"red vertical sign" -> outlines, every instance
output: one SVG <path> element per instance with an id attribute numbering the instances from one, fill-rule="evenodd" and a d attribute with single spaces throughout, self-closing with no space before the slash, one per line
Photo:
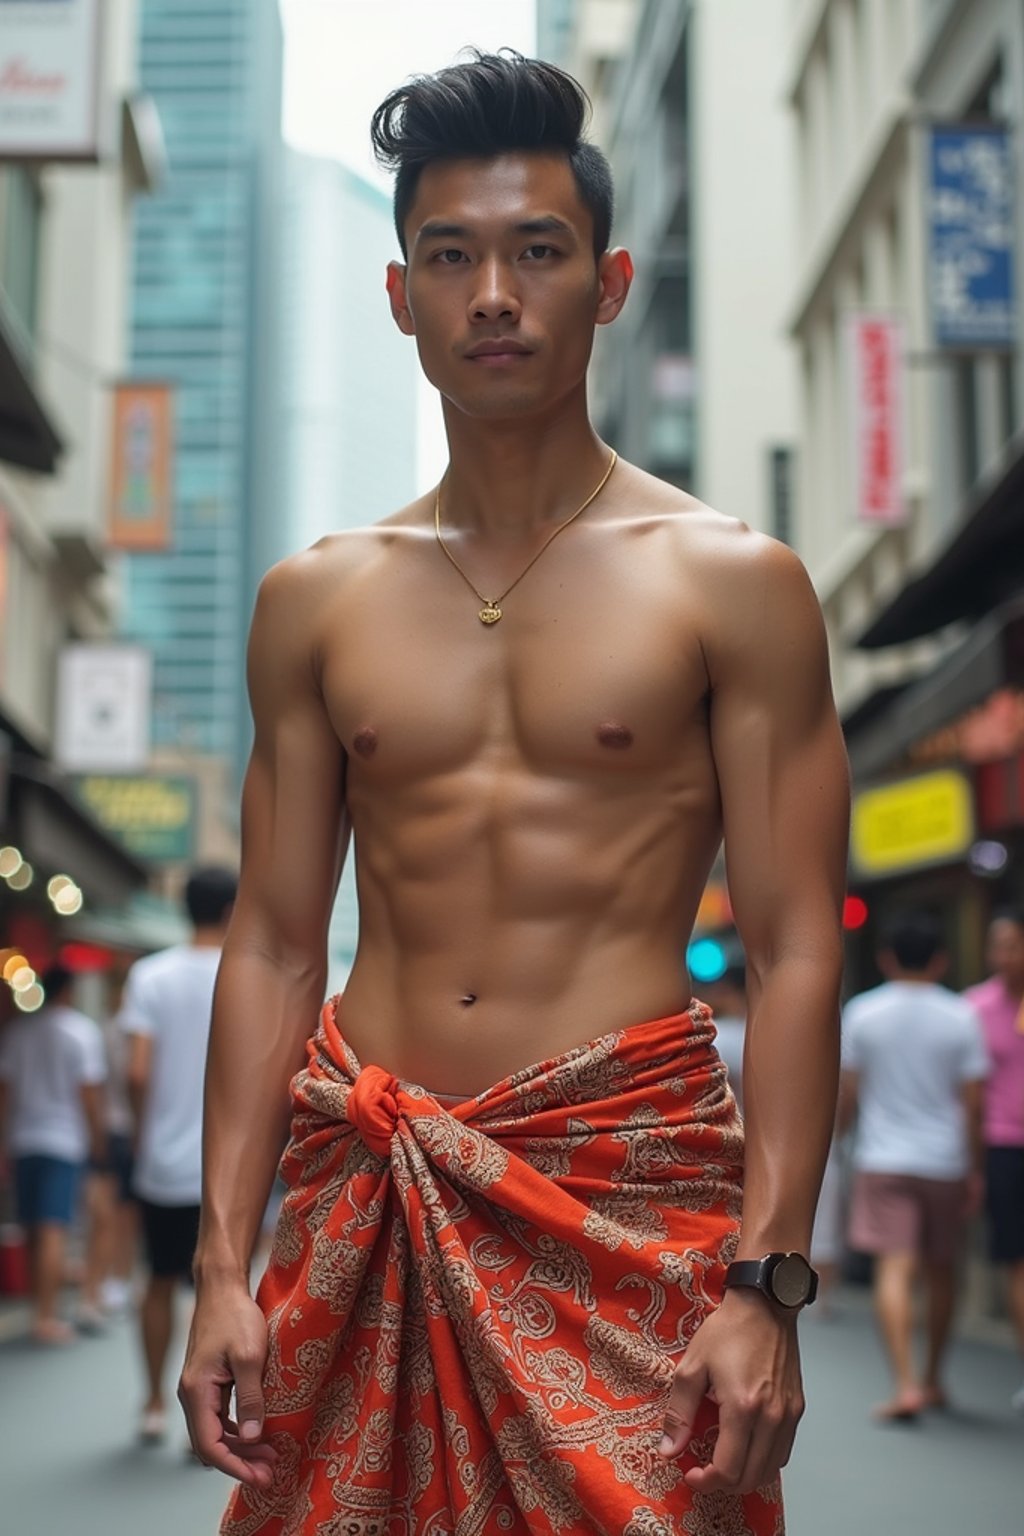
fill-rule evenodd
<path id="1" fill-rule="evenodd" d="M 903 325 L 896 317 L 857 313 L 848 319 L 847 344 L 850 361 L 855 518 L 859 521 L 896 525 L 906 520 L 903 487 L 904 459 L 903 382 Z"/>

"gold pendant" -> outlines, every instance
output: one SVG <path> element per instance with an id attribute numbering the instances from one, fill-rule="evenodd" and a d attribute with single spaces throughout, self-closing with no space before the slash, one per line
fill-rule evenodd
<path id="1" fill-rule="evenodd" d="M 488 603 L 479 612 L 479 618 L 482 623 L 486 625 L 492 625 L 498 622 L 502 617 L 502 610 L 494 603 Z"/>

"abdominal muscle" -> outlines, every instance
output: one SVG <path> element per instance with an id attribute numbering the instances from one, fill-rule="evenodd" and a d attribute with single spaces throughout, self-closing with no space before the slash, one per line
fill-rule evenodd
<path id="1" fill-rule="evenodd" d="M 466 795 L 467 784 L 416 785 L 407 795 L 350 792 L 360 913 L 359 949 L 339 1007 L 340 1030 L 363 1066 L 372 1063 L 448 1098 L 473 1097 L 514 1072 L 614 1030 L 684 1011 L 692 998 L 684 951 L 718 838 L 714 808 L 651 792 L 655 786 L 554 784 L 532 779 L 501 794 Z"/>

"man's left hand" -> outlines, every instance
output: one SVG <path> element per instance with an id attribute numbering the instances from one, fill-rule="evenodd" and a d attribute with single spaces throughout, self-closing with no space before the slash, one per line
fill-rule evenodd
<path id="1" fill-rule="evenodd" d="M 743 1495 L 772 1482 L 788 1462 L 804 1406 L 796 1318 L 755 1291 L 737 1289 L 727 1292 L 719 1308 L 697 1329 L 677 1367 L 664 1420 L 663 1456 L 671 1460 L 686 1449 L 701 1402 L 707 1396 L 719 1406 L 719 1433 L 710 1464 L 687 1470 L 683 1478 L 692 1489 L 706 1493 L 718 1490 Z"/>

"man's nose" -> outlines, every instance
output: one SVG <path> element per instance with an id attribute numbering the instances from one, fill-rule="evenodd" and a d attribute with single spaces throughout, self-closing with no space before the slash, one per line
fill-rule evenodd
<path id="1" fill-rule="evenodd" d="M 478 278 L 471 301 L 470 312 L 473 320 L 519 319 L 521 306 L 512 275 L 506 263 L 495 260 L 481 263 L 477 270 Z"/>

